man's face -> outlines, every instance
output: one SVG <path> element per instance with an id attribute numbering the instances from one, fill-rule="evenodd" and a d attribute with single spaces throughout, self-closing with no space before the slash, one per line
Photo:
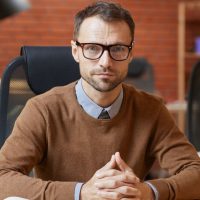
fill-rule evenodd
<path id="1" fill-rule="evenodd" d="M 120 85 L 125 78 L 127 74 L 128 69 L 128 65 L 132 58 L 132 52 L 130 52 L 128 59 L 123 61 L 116 61 L 111 58 L 107 50 L 105 50 L 101 57 L 96 60 L 90 60 L 84 57 L 82 50 L 80 46 L 76 46 L 72 40 L 72 52 L 74 57 L 77 62 L 79 62 L 81 76 L 85 82 L 86 81 L 88 85 L 99 91 L 104 92 L 110 91 Z M 130 45 L 132 39 L 129 27 L 126 23 L 122 21 L 116 22 L 106 22 L 102 20 L 97 16 L 96 16 L 85 19 L 81 25 L 77 41 L 81 43 L 96 43 L 106 45 L 121 44 L 126 45 Z"/>

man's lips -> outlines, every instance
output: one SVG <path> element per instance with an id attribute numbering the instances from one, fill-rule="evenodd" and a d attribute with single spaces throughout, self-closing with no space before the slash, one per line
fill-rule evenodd
<path id="1" fill-rule="evenodd" d="M 115 75 L 111 73 L 98 73 L 96 74 L 95 75 L 102 78 L 109 78 Z"/>
<path id="2" fill-rule="evenodd" d="M 113 74 L 109 73 L 100 73 L 95 75 L 104 75 L 109 76 L 113 76 Z"/>
<path id="3" fill-rule="evenodd" d="M 96 73 L 95 74 L 95 75 L 106 76 L 114 76 L 114 73 L 110 72 L 98 72 Z"/>

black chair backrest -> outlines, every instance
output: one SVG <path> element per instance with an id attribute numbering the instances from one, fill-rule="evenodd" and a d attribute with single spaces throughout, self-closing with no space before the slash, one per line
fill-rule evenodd
<path id="1" fill-rule="evenodd" d="M 45 92 L 53 87 L 65 85 L 74 81 L 80 78 L 79 68 L 78 64 L 74 60 L 71 53 L 71 47 L 40 46 L 26 46 L 21 48 L 21 56 L 15 58 L 12 62 L 8 64 L 2 76 L 0 88 L 0 148 L 10 133 L 13 127 L 15 121 L 25 104 L 28 99 L 34 96 Z"/>
<path id="2" fill-rule="evenodd" d="M 200 61 L 199 61 L 194 65 L 190 78 L 189 90 L 188 97 L 188 101 L 187 120 L 187 134 L 189 139 L 192 144 L 196 147 L 197 151 L 200 151 Z"/>
<path id="3" fill-rule="evenodd" d="M 40 94 L 52 88 L 52 87 L 65 85 L 72 82 L 80 77 L 78 64 L 74 60 L 72 56 L 70 47 L 23 47 L 21 51 L 21 55 L 25 56 L 27 79 L 30 87 L 35 94 Z"/>
<path id="4" fill-rule="evenodd" d="M 154 93 L 155 91 L 154 81 L 154 77 L 153 66 L 149 63 L 147 59 L 143 57 L 136 57 L 130 62 L 128 72 L 127 77 L 125 81 L 126 82 L 133 85 L 137 88 L 147 92 Z"/>

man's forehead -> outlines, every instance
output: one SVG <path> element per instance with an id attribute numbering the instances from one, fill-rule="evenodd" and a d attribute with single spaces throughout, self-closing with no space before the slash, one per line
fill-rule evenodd
<path id="1" fill-rule="evenodd" d="M 88 40 L 90 40 L 89 42 L 94 42 L 105 43 L 106 41 L 117 43 L 130 43 L 132 36 L 131 38 L 131 33 L 128 25 L 123 21 L 114 21 L 108 22 L 103 20 L 97 16 L 93 16 L 93 17 L 86 18 L 83 22 L 80 27 L 78 38 L 79 39 L 83 42 L 88 42 Z"/>
<path id="2" fill-rule="evenodd" d="M 95 28 L 99 29 L 100 27 L 97 25 L 112 26 L 116 26 L 120 24 L 122 24 L 126 25 L 129 30 L 129 27 L 127 23 L 123 20 L 117 20 L 107 21 L 100 17 L 101 16 L 95 15 L 97 16 L 92 16 L 87 18 L 83 20 L 82 24 L 80 26 L 80 30 L 84 25 L 87 26 L 89 28 Z M 95 26 L 96 25 L 98 26 Z"/>

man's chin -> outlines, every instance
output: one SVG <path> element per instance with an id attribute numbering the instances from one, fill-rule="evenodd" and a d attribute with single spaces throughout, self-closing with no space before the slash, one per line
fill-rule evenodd
<path id="1" fill-rule="evenodd" d="M 88 84 L 96 90 L 100 92 L 109 92 L 116 88 L 119 84 L 121 84 L 120 80 L 119 82 L 115 82 L 108 80 L 110 79 L 99 80 L 99 79 L 97 80 L 87 79 L 84 77 L 82 77 Z"/>
<path id="2" fill-rule="evenodd" d="M 102 92 L 109 92 L 115 89 L 119 84 L 113 85 L 115 84 L 110 84 L 106 83 L 108 84 L 97 85 L 93 85 L 93 86 L 97 91 Z"/>

